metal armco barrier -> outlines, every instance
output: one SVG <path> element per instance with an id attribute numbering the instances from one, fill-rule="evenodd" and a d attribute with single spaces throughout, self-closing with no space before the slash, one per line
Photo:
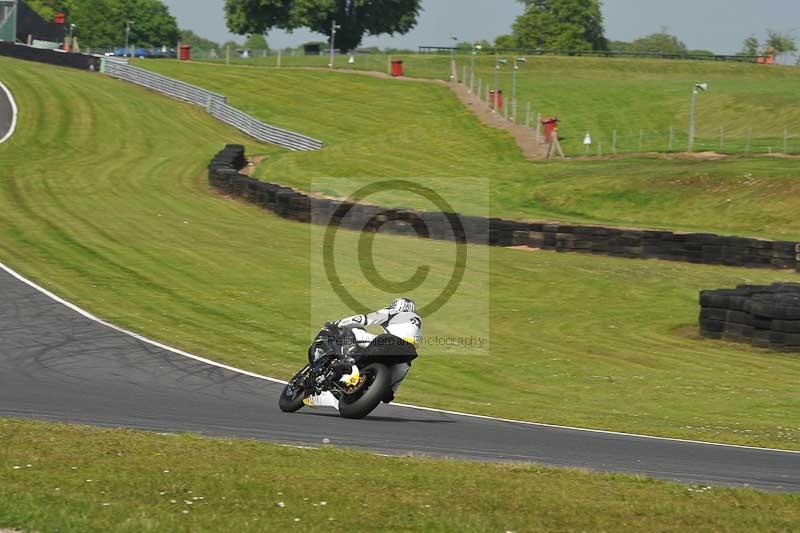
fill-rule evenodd
<path id="1" fill-rule="evenodd" d="M 127 64 L 124 60 L 105 58 L 101 67 L 101 71 L 111 76 L 140 85 L 177 99 L 205 107 L 211 115 L 219 120 L 236 128 L 248 135 L 262 142 L 274 144 L 295 151 L 313 151 L 321 149 L 324 145 L 322 141 L 297 133 L 266 124 L 255 118 L 227 104 L 226 96 L 208 90 Z"/>
<path id="2" fill-rule="evenodd" d="M 224 99 L 210 99 L 208 107 L 209 113 L 214 117 L 236 128 L 261 141 L 279 145 L 294 151 L 314 151 L 322 148 L 322 142 L 312 138 L 266 124 L 239 110 L 227 104 Z"/>
<path id="3" fill-rule="evenodd" d="M 150 71 L 129 65 L 124 61 L 113 59 L 104 59 L 102 71 L 111 76 L 140 85 L 183 101 L 207 107 L 210 101 L 214 99 L 225 101 L 225 96 L 154 73 Z"/>

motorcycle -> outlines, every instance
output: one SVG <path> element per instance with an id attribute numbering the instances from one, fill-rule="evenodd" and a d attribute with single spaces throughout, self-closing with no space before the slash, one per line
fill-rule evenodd
<path id="1" fill-rule="evenodd" d="M 379 336 L 364 349 L 359 346 L 352 331 L 327 323 L 317 335 L 308 350 L 309 363 L 290 380 L 283 390 L 279 400 L 279 407 L 283 412 L 292 413 L 302 409 L 306 398 L 329 392 L 338 400 L 340 417 L 351 419 L 361 419 L 366 417 L 382 402 L 389 403 L 393 398 L 392 367 L 399 364 L 409 363 L 417 357 L 415 346 L 387 333 Z"/>

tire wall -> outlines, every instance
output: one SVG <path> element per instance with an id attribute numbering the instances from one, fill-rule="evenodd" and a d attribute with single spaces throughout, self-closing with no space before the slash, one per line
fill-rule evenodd
<path id="1" fill-rule="evenodd" d="M 636 230 L 605 227 L 531 223 L 526 245 L 532 247 L 563 252 L 580 252 L 621 257 L 645 259 L 658 259 L 693 263 L 756 268 L 790 269 L 799 270 L 798 256 L 800 249 L 797 242 L 776 241 L 702 233 L 685 233 L 656 230 Z M 516 240 L 521 244 L 526 240 L 524 233 Z"/>
<path id="2" fill-rule="evenodd" d="M 209 182 L 211 186 L 223 193 L 240 198 L 266 209 L 283 218 L 300 222 L 324 225 L 334 224 L 346 229 L 391 233 L 399 235 L 414 235 L 431 239 L 456 241 L 465 243 L 501 245 L 512 238 L 514 232 L 509 229 L 528 226 L 518 223 L 512 228 L 502 228 L 493 221 L 477 217 L 463 217 L 448 213 L 434 212 L 420 212 L 409 209 L 391 209 L 313 197 L 285 186 L 261 181 L 243 175 L 239 171 L 247 164 L 242 145 L 229 145 L 216 155 L 209 166 Z"/>
<path id="3" fill-rule="evenodd" d="M 408 226 L 414 227 L 417 235 L 434 239 L 458 240 L 494 246 L 521 246 L 546 250 L 643 259 L 655 259 L 740 267 L 800 270 L 800 244 L 795 242 L 775 241 L 700 233 L 681 233 L 658 230 L 638 230 L 596 226 L 587 226 L 534 222 L 524 222 L 493 218 L 489 219 L 440 213 L 423 213 L 412 210 L 385 210 L 375 206 L 359 205 L 343 224 L 358 229 L 365 229 L 368 220 L 378 212 L 390 212 L 390 218 L 405 220 L 409 224 L 402 226 L 385 225 L 383 231 L 408 233 Z M 225 193 L 259 205 L 285 218 L 302 222 L 328 223 L 331 215 L 343 202 L 312 197 L 288 187 L 256 180 L 238 172 L 247 165 L 243 146 L 229 145 L 214 157 L 209 167 L 209 183 Z M 463 236 L 443 229 L 456 216 L 465 228 Z M 426 224 L 416 224 L 417 219 Z"/>
<path id="4" fill-rule="evenodd" d="M 770 286 L 753 286 L 743 285 L 733 289 L 726 289 L 700 292 L 701 311 L 699 323 L 702 336 L 713 339 L 723 339 L 738 342 L 748 343 L 756 347 L 788 352 L 800 353 L 800 283 L 778 283 Z"/>
<path id="5" fill-rule="evenodd" d="M 86 54 L 72 53 L 37 48 L 25 45 L 0 41 L 0 55 L 31 61 L 40 62 L 58 66 L 74 68 L 84 70 L 99 71 L 100 67 L 100 57 Z"/>

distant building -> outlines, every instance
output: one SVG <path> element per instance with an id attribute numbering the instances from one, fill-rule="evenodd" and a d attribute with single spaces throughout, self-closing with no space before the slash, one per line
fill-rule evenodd
<path id="1" fill-rule="evenodd" d="M 0 0 L 0 40 L 5 41 L 14 41 L 16 38 L 16 0 Z"/>
<path id="2" fill-rule="evenodd" d="M 12 42 L 16 40 L 27 43 L 35 41 L 62 44 L 66 34 L 63 17 L 59 23 L 45 20 L 22 0 L 0 0 L 0 40 Z"/>
<path id="3" fill-rule="evenodd" d="M 24 42 L 36 40 L 57 43 L 63 43 L 66 35 L 65 28 L 67 24 L 44 20 L 40 15 L 27 5 L 24 0 L 18 0 L 17 4 L 16 23 L 16 34 L 17 40 Z"/>

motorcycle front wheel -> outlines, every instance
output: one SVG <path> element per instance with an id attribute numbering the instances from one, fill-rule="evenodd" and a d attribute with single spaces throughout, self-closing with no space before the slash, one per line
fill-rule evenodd
<path id="1" fill-rule="evenodd" d="M 350 393 L 343 393 L 339 399 L 339 413 L 343 418 L 354 419 L 362 419 L 371 413 L 385 398 L 391 386 L 391 370 L 386 366 L 375 362 L 361 370 L 361 381 Z"/>
<path id="2" fill-rule="evenodd" d="M 279 399 L 279 406 L 282 411 L 288 413 L 292 413 L 297 411 L 303 407 L 303 400 L 305 399 L 306 393 L 304 385 L 305 375 L 308 371 L 310 367 L 306 366 L 292 378 L 284 388 Z"/>

